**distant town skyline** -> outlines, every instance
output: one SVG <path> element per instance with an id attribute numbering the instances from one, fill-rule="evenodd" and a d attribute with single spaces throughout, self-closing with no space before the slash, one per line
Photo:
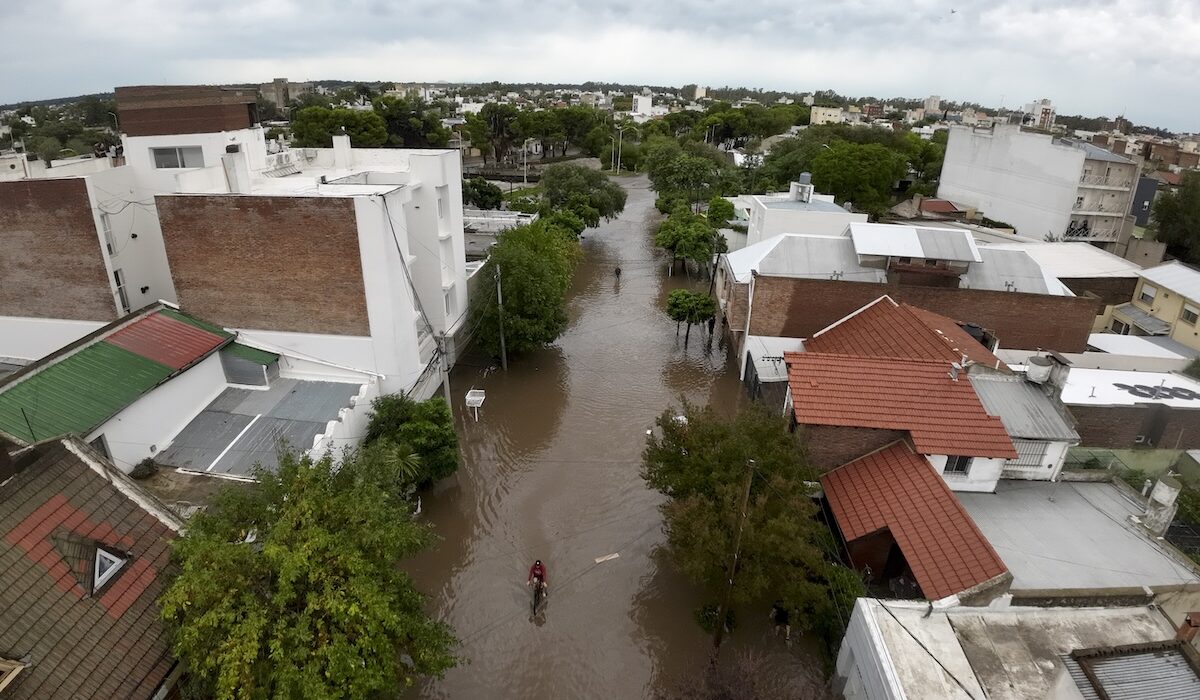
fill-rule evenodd
<path id="1" fill-rule="evenodd" d="M 937 94 L 948 100 L 1014 108 L 1046 96 L 1062 114 L 1125 116 L 1134 122 L 1184 132 L 1199 131 L 1200 92 L 1190 88 L 1200 77 L 1200 4 L 1183 0 L 1024 0 L 890 3 L 868 0 L 830 5 L 802 0 L 756 3 L 667 1 L 639 6 L 620 0 L 601 0 L 582 6 L 535 7 L 513 0 L 455 3 L 283 0 L 255 3 L 242 0 L 189 0 L 178 3 L 51 0 L 33 5 L 6 3 L 0 6 L 0 23 L 9 28 L 0 80 L 0 104 L 109 91 L 116 85 L 147 84 L 265 82 L 273 78 L 424 82 L 613 82 L 629 84 L 739 86 L 794 92 L 832 89 L 842 94 L 886 97 Z"/>

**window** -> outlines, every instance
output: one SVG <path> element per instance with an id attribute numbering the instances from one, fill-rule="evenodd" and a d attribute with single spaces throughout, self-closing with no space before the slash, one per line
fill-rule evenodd
<path id="1" fill-rule="evenodd" d="M 95 553 L 94 575 L 93 582 L 93 595 L 114 578 L 124 565 L 126 561 L 125 557 L 98 546 Z"/>
<path id="2" fill-rule="evenodd" d="M 26 664 L 4 658 L 0 658 L 0 694 L 9 685 L 13 683 L 18 674 L 26 668 Z"/>
<path id="3" fill-rule="evenodd" d="M 1129 325 L 1120 321 L 1114 319 L 1111 323 L 1110 328 L 1111 332 L 1120 335 L 1128 335 L 1130 329 Z"/>
<path id="4" fill-rule="evenodd" d="M 1144 283 L 1143 283 L 1139 297 L 1139 301 L 1147 305 L 1152 305 L 1155 300 L 1157 290 L 1154 286 Z"/>
<path id="5" fill-rule="evenodd" d="M 111 222 L 108 214 L 102 213 L 100 216 L 101 228 L 107 252 L 110 255 L 114 254 L 115 250 L 112 234 Z"/>
<path id="6" fill-rule="evenodd" d="M 113 275 L 120 306 L 123 314 L 128 314 L 131 310 L 125 286 L 125 279 L 122 270 L 118 269 L 114 269 Z"/>
<path id="7" fill-rule="evenodd" d="M 911 257 L 897 257 L 897 262 L 904 265 L 911 264 L 912 260 Z"/>
<path id="8" fill-rule="evenodd" d="M 948 456 L 945 468 L 943 474 L 965 475 L 969 473 L 969 469 L 973 458 L 961 456 Z"/>
<path id="9" fill-rule="evenodd" d="M 187 147 L 152 148 L 151 153 L 155 168 L 162 169 L 185 168 L 195 168 L 204 167 L 204 162 L 202 148 L 197 146 Z"/>
<path id="10" fill-rule="evenodd" d="M 939 261 L 936 259 L 925 259 L 924 262 L 925 266 L 929 267 L 933 267 L 937 266 Z"/>
<path id="11" fill-rule="evenodd" d="M 437 216 L 441 219 L 445 219 L 445 209 L 444 202 L 443 198 L 439 197 L 437 199 Z"/>
<path id="12" fill-rule="evenodd" d="M 1199 317 L 1200 319 L 1200 309 L 1188 304 L 1184 304 L 1180 319 L 1191 325 L 1195 325 Z"/>
<path id="13" fill-rule="evenodd" d="M 444 293 L 444 307 L 448 325 L 453 317 L 453 290 L 446 290 Z"/>

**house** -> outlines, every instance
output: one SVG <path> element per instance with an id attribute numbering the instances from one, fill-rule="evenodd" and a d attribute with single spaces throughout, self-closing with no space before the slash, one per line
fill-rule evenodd
<path id="1" fill-rule="evenodd" d="M 171 656 L 168 632 L 160 621 L 156 605 L 169 565 L 170 545 L 183 526 L 180 520 L 77 438 L 43 442 L 12 455 L 0 448 L 0 595 L 0 693 L 7 700 L 66 700 L 84 697 L 157 699 L 169 696 L 182 669 Z"/>
<path id="2" fill-rule="evenodd" d="M 1110 329 L 1112 333 L 1164 337 L 1200 351 L 1200 271 L 1179 261 L 1173 261 L 1143 270 L 1130 300 L 1113 308 Z"/>
<path id="3" fill-rule="evenodd" d="M 970 373 L 968 378 L 988 414 L 999 417 L 1019 456 L 1006 462 L 1001 473 L 1001 479 L 1018 479 L 1056 481 L 1060 476 L 1069 448 L 1080 444 L 1081 438 L 1063 404 L 1044 393 L 1038 385 L 1028 381 L 1022 376 L 994 373 Z"/>
<path id="4" fill-rule="evenodd" d="M 976 209 L 991 219 L 1007 222 L 1024 236 L 1039 239 L 1049 237 L 1092 243 L 1122 255 L 1132 229 L 1125 224 L 1138 175 L 1136 163 L 1090 143 L 1024 131 L 1016 125 L 998 125 L 991 128 L 951 127 L 937 196 Z"/>
<path id="5" fill-rule="evenodd" d="M 1183 619 L 1177 627 L 1154 606 L 1046 607 L 1021 606 L 984 608 L 955 605 L 940 607 L 909 601 L 858 598 L 837 658 L 835 686 L 847 700 L 960 700 L 973 697 L 1000 700 L 1104 698 L 1154 699 L 1200 697 L 1200 660 L 1192 643 L 1200 615 Z"/>
<path id="6" fill-rule="evenodd" d="M 784 409 L 797 427 L 804 431 L 811 463 L 824 471 L 841 465 L 902 439 L 907 439 L 953 490 L 993 491 L 1007 461 L 1019 457 L 1001 419 L 988 414 L 966 375 L 952 363 L 944 360 L 861 357 L 808 351 L 784 354 L 790 380 Z"/>
<path id="7" fill-rule="evenodd" d="M 798 182 L 792 183 L 788 193 L 760 195 L 748 195 L 744 197 L 749 206 L 746 245 L 752 245 L 782 233 L 800 233 L 818 235 L 840 235 L 851 222 L 866 222 L 868 217 L 862 213 L 852 213 L 834 203 L 832 195 L 816 194 L 807 173 L 802 173 Z"/>
<path id="8" fill-rule="evenodd" d="M 889 585 L 893 595 L 938 600 L 952 596 L 984 603 L 1005 591 L 1012 578 L 999 556 L 945 483 L 931 468 L 929 462 L 902 439 L 821 475 L 821 482 L 826 502 L 851 566 L 865 575 L 870 585 Z"/>
<path id="9" fill-rule="evenodd" d="M 0 380 L 0 445 L 26 446 L 74 435 L 126 473 L 143 460 L 203 473 L 250 478 L 253 465 L 274 468 L 281 443 L 316 457 L 360 442 L 372 399 L 379 394 L 379 378 L 309 358 L 270 352 L 239 342 L 233 333 L 165 304 L 155 304 L 112 323 Z"/>
<path id="10" fill-rule="evenodd" d="M 966 319 L 992 330 L 1006 347 L 1051 348 L 1068 352 L 1084 350 L 1100 304 L 1092 297 L 1079 297 L 1045 271 L 1024 251 L 977 245 L 968 230 L 882 224 L 851 223 L 841 236 L 782 234 L 719 257 L 714 286 L 726 328 L 739 355 L 746 336 L 808 337 L 883 295 L 951 318 Z"/>

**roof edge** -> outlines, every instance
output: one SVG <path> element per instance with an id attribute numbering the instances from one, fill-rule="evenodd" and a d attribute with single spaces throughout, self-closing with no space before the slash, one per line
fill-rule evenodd
<path id="1" fill-rule="evenodd" d="M 846 322 L 886 299 L 895 307 L 903 306 L 898 303 L 887 294 L 884 294 L 874 300 L 864 305 L 813 334 L 810 338 L 816 338 Z"/>
<path id="2" fill-rule="evenodd" d="M 114 466 L 77 437 L 70 436 L 61 440 L 65 448 L 75 455 L 102 478 L 146 512 L 154 516 L 165 526 L 178 533 L 184 530 L 184 522 L 159 500 L 136 485 L 129 477 Z"/>

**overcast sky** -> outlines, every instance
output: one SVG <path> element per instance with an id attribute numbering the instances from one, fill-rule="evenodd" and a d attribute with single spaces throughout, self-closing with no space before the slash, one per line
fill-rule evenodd
<path id="1" fill-rule="evenodd" d="M 590 0 L 575 2 L 523 0 L 0 0 L 0 103 L 104 91 L 129 84 L 263 82 L 272 78 L 413 81 L 515 81 L 736 85 L 793 91 L 832 89 L 846 95 L 905 96 L 941 95 L 945 98 L 1013 107 L 1045 96 L 1052 99 L 1062 114 L 1113 115 L 1123 112 L 1136 123 L 1200 132 L 1200 0 Z"/>

